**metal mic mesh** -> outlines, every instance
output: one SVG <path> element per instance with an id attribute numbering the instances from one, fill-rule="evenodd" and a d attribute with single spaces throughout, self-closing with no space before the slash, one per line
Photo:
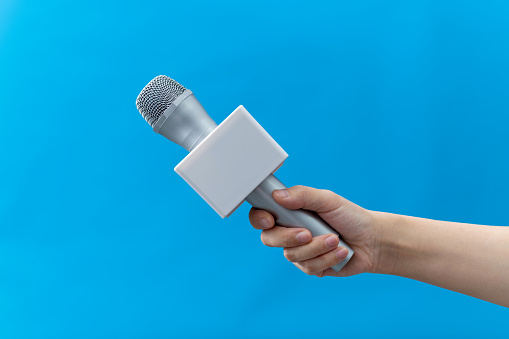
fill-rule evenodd
<path id="1" fill-rule="evenodd" d="M 159 118 L 178 96 L 180 96 L 186 89 L 186 88 L 174 80 L 164 75 L 159 75 L 153 79 L 145 86 L 136 99 L 136 104 L 137 108 L 145 120 L 153 127 Z"/>

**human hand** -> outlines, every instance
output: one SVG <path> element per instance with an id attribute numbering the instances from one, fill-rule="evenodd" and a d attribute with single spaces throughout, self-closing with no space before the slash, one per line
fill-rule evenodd
<path id="1" fill-rule="evenodd" d="M 288 228 L 275 225 L 274 218 L 269 212 L 253 208 L 249 211 L 249 219 L 254 228 L 263 230 L 261 234 L 261 239 L 264 244 L 271 247 L 283 247 L 285 257 L 301 270 L 310 275 L 322 276 L 349 276 L 366 272 L 376 272 L 379 259 L 381 232 L 377 226 L 376 214 L 355 204 L 328 190 L 321 190 L 304 186 L 295 186 L 282 190 L 275 190 L 272 195 L 276 202 L 289 209 L 304 209 L 317 212 L 319 216 L 341 235 L 343 239 L 355 252 L 352 258 L 340 272 L 335 272 L 331 267 L 342 261 L 348 254 L 346 249 L 342 247 L 337 248 L 339 240 L 337 235 L 331 234 L 322 235 L 312 238 L 310 230 L 302 228 Z M 288 193 L 285 198 L 284 192 Z"/>

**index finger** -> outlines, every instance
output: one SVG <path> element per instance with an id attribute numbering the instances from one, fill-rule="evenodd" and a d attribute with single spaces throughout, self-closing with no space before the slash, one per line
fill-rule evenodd
<path id="1" fill-rule="evenodd" d="M 275 224 L 274 218 L 269 212 L 262 210 L 254 208 L 251 208 L 250 212 L 249 213 L 249 220 L 252 226 L 256 229 L 262 230 L 264 229 L 268 229 L 272 228 Z"/>

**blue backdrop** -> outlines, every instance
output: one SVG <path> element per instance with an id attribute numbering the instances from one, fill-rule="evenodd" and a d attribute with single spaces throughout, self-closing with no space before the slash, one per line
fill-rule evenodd
<path id="1" fill-rule="evenodd" d="M 508 226 L 509 193 L 509 4 L 505 1 L 176 1 L 0 1 L 0 338 L 220 338 L 388 337 L 500 337 L 507 334 L 508 309 L 433 286 L 397 277 L 365 274 L 344 279 L 308 277 L 285 260 L 280 249 L 265 248 L 248 222 L 246 204 L 224 221 L 172 170 L 187 152 L 153 132 L 135 108 L 135 98 L 144 85 L 156 75 L 167 74 L 192 90 L 218 123 L 242 103 L 290 155 L 277 176 L 289 186 L 298 184 L 331 189 L 365 208 L 437 219 Z"/>

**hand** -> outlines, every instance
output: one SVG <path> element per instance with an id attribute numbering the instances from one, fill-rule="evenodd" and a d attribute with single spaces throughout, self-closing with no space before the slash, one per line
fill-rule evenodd
<path id="1" fill-rule="evenodd" d="M 296 186 L 283 190 L 275 190 L 272 195 L 276 202 L 289 209 L 304 209 L 317 212 L 319 216 L 341 235 L 344 240 L 356 252 L 348 263 L 340 272 L 335 272 L 331 267 L 342 261 L 347 255 L 347 249 L 337 247 L 339 239 L 334 234 L 323 235 L 313 238 L 309 230 L 302 228 L 288 228 L 275 225 L 274 217 L 268 212 L 252 208 L 249 214 L 250 222 L 254 228 L 263 230 L 261 234 L 261 239 L 264 244 L 271 247 L 283 247 L 285 257 L 301 270 L 310 275 L 322 276 L 349 276 L 366 272 L 376 272 L 380 249 L 380 236 L 381 232 L 377 226 L 375 213 L 364 209 L 357 205 L 328 190 L 321 190 L 303 186 Z"/>

